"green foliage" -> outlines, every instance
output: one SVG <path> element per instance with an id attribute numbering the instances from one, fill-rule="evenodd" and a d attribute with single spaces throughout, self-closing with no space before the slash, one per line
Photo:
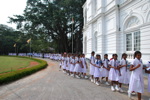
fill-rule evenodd
<path id="1" fill-rule="evenodd" d="M 25 69 L 21 70 L 14 71 L 14 72 L 1 75 L 0 76 L 0 84 L 2 84 L 14 81 L 24 77 L 32 74 L 38 71 L 47 67 L 47 62 L 39 59 L 24 57 L 19 57 L 21 58 L 30 59 L 38 62 L 41 64 L 32 67 L 30 68 Z"/>
<path id="2" fill-rule="evenodd" d="M 10 17 L 10 22 L 16 23 L 17 24 L 17 28 L 23 30 L 33 38 L 32 40 L 36 40 L 40 39 L 42 41 L 41 48 L 43 48 L 42 52 L 43 51 L 47 51 L 44 49 L 48 49 L 48 47 L 50 47 L 55 48 L 56 52 L 62 52 L 66 51 L 67 52 L 71 52 L 71 46 L 72 48 L 71 39 L 71 35 L 72 31 L 73 33 L 74 40 L 73 38 L 74 44 L 74 51 L 78 52 L 82 52 L 82 38 L 83 18 L 83 14 L 82 5 L 84 4 L 85 0 L 56 0 L 53 2 L 48 1 L 50 0 L 28 0 L 27 3 L 27 5 L 23 15 L 15 15 L 14 18 Z M 36 47 L 39 41 L 36 41 L 35 45 L 32 49 L 35 51 L 38 50 L 38 47 Z M 74 18 L 74 22 L 72 26 L 72 17 Z M 35 48 L 36 50 L 33 49 Z"/>

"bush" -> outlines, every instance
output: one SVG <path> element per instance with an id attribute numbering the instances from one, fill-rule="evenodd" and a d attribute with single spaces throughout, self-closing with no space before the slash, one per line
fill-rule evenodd
<path id="1" fill-rule="evenodd" d="M 47 67 L 47 62 L 42 60 L 33 58 L 25 57 L 19 57 L 22 58 L 29 59 L 39 62 L 39 64 L 35 66 L 21 70 L 13 71 L 13 72 L 1 75 L 0 76 L 0 84 L 3 84 L 17 80 L 29 75 L 30 75 L 38 71 Z"/>

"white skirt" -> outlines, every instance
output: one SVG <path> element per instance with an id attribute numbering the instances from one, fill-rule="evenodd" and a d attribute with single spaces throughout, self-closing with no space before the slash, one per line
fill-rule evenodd
<path id="1" fill-rule="evenodd" d="M 75 65 L 71 64 L 70 67 L 70 72 L 74 72 Z"/>
<path id="2" fill-rule="evenodd" d="M 150 75 L 149 73 L 148 80 L 148 92 L 150 92 Z"/>
<path id="3" fill-rule="evenodd" d="M 78 64 L 75 65 L 74 72 L 80 72 L 81 67 L 80 64 L 76 63 Z"/>
<path id="4" fill-rule="evenodd" d="M 128 84 L 129 84 L 130 78 L 130 74 L 128 70 L 126 73 L 126 71 L 120 74 L 122 75 L 119 77 L 119 83 Z"/>
<path id="5" fill-rule="evenodd" d="M 94 75 L 95 66 L 94 68 L 94 66 L 90 64 L 90 75 Z"/>
<path id="6" fill-rule="evenodd" d="M 66 66 L 68 65 L 64 64 L 62 66 L 63 69 L 66 69 Z"/>
<path id="7" fill-rule="evenodd" d="M 141 75 L 136 75 L 132 72 L 131 74 L 129 86 L 129 90 L 130 92 L 134 91 L 139 93 L 143 93 L 144 91 L 144 83 L 143 76 Z"/>
<path id="8" fill-rule="evenodd" d="M 95 67 L 94 73 L 94 77 L 101 77 L 101 73 L 99 68 Z"/>
<path id="9" fill-rule="evenodd" d="M 106 69 L 104 67 L 102 73 L 101 71 L 102 77 L 108 77 L 109 75 L 109 71 Z"/>
<path id="10" fill-rule="evenodd" d="M 114 69 L 115 68 L 111 68 L 109 72 L 109 78 L 108 76 L 109 80 L 114 81 L 119 81 L 119 71 Z"/>
<path id="11" fill-rule="evenodd" d="M 70 70 L 70 64 L 67 64 L 66 69 L 66 70 Z"/>
<path id="12" fill-rule="evenodd" d="M 84 68 L 82 68 L 82 73 L 86 73 L 86 65 L 83 65 Z"/>

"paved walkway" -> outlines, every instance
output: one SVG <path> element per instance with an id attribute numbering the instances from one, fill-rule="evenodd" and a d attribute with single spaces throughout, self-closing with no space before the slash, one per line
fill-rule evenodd
<path id="1" fill-rule="evenodd" d="M 34 74 L 24 78 L 12 83 L 6 85 L 0 86 L 0 100 L 129 100 L 128 96 L 127 98 L 127 93 L 122 93 L 114 92 L 110 91 L 110 86 L 107 86 L 103 84 L 100 85 L 102 86 L 97 86 L 89 81 L 90 80 L 81 79 L 77 79 L 66 75 L 61 72 L 63 71 L 59 71 L 58 65 L 59 66 L 58 62 L 47 60 L 49 59 L 45 59 L 48 63 L 49 66 L 45 69 Z M 148 100 L 149 96 L 150 98 L 150 94 L 146 92 L 143 97 L 144 99 L 142 100 Z M 124 89 L 127 90 L 126 86 L 125 85 Z"/>

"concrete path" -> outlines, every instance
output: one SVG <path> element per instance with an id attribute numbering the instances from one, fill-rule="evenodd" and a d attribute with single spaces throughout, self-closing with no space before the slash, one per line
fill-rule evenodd
<path id="1" fill-rule="evenodd" d="M 128 99 L 126 91 L 125 93 L 113 92 L 110 90 L 110 86 L 107 86 L 103 84 L 100 85 L 102 86 L 97 86 L 93 83 L 92 83 L 88 80 L 82 79 L 78 79 L 68 76 L 67 75 L 62 73 L 62 71 L 59 71 L 59 67 L 58 69 L 59 64 L 58 62 L 47 60 L 49 59 L 45 59 L 48 63 L 49 66 L 45 69 L 34 74 L 24 78 L 12 83 L 6 85 L 0 86 L 0 100 L 130 100 Z M 150 95 L 150 93 L 145 92 L 143 97 L 143 100 L 147 100 L 149 99 Z M 127 86 L 122 87 L 126 90 L 127 90 Z M 134 95 L 134 100 L 136 100 Z"/>

